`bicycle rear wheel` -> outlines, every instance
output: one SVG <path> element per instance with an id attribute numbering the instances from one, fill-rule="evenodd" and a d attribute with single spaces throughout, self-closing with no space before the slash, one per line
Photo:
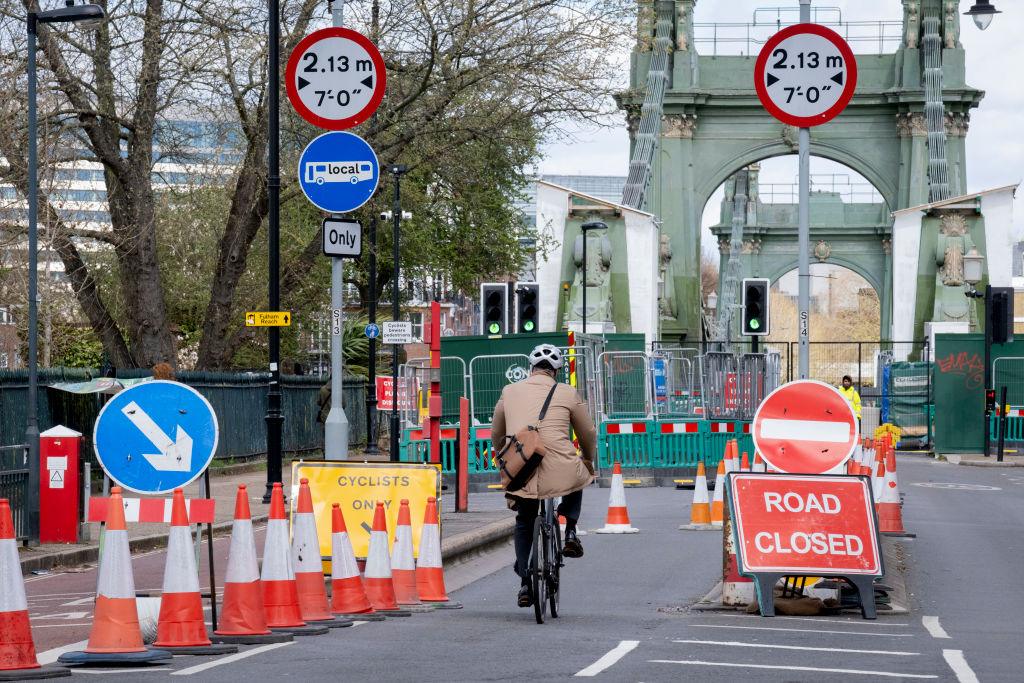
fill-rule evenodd
<path id="1" fill-rule="evenodd" d="M 545 563 L 543 557 L 546 553 L 545 541 L 543 531 L 543 518 L 539 516 L 535 520 L 533 540 L 533 547 L 531 553 L 529 570 L 535 615 L 538 624 L 543 624 L 546 599 Z"/>

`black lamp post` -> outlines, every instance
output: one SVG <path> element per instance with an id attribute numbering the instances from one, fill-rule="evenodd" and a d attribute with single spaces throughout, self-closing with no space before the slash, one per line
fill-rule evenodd
<path id="1" fill-rule="evenodd" d="M 91 28 L 106 17 L 103 7 L 93 4 L 75 6 L 72 0 L 67 0 L 65 6 L 51 10 L 27 13 L 28 60 L 28 286 L 28 396 L 26 438 L 29 462 L 28 501 L 28 536 L 31 543 L 39 543 L 39 434 L 37 396 L 38 392 L 38 369 L 37 346 L 38 328 L 37 297 L 38 242 L 37 133 L 37 84 L 36 61 L 38 23 L 77 23 Z"/>
<path id="2" fill-rule="evenodd" d="M 971 9 L 964 13 L 967 16 L 971 16 L 976 26 L 981 30 L 985 30 L 990 24 L 995 14 L 1002 13 L 994 7 L 989 0 L 976 0 Z"/>
<path id="3" fill-rule="evenodd" d="M 592 230 L 606 230 L 608 226 L 603 221 L 594 221 L 583 224 L 581 228 L 583 238 L 582 259 L 582 276 L 581 280 L 582 290 L 582 331 L 585 335 L 587 331 L 586 323 L 587 319 L 587 233 Z"/>

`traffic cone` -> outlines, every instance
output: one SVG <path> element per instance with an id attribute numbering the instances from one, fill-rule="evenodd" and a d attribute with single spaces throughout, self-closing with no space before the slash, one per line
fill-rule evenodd
<path id="1" fill-rule="evenodd" d="M 764 473 L 767 471 L 766 464 L 759 452 L 755 452 L 755 459 L 752 468 L 752 472 L 760 473 Z"/>
<path id="2" fill-rule="evenodd" d="M 352 626 L 352 619 L 336 619 L 331 613 L 327 596 L 316 523 L 308 479 L 302 478 L 300 482 L 296 512 L 293 514 L 291 556 L 294 571 L 300 612 L 303 621 L 319 626 L 327 626 L 332 628 Z"/>
<path id="3" fill-rule="evenodd" d="M 563 537 L 564 538 L 567 526 L 567 519 L 563 515 L 559 515 L 558 517 L 560 529 Z M 587 535 L 587 531 L 582 529 L 577 528 L 576 532 L 577 536 L 583 536 Z"/>
<path id="4" fill-rule="evenodd" d="M 614 462 L 609 503 L 605 526 L 595 532 L 605 534 L 612 533 L 616 534 L 637 533 L 639 529 L 632 527 L 629 520 L 625 497 L 623 480 L 620 462 Z"/>
<path id="5" fill-rule="evenodd" d="M 295 635 L 310 635 L 327 633 L 327 626 L 309 626 L 303 621 L 298 600 L 298 590 L 292 563 L 287 519 L 281 482 L 274 482 L 265 539 L 261 580 L 267 625 L 272 629 Z"/>
<path id="6" fill-rule="evenodd" d="M 724 516 L 724 495 L 726 472 L 726 462 L 724 459 L 719 462 L 716 476 L 714 492 L 710 508 L 710 518 L 712 526 L 719 527 L 723 526 Z"/>
<path id="7" fill-rule="evenodd" d="M 698 464 L 691 507 L 691 516 L 690 523 L 679 526 L 682 530 L 711 528 L 711 515 L 706 475 L 704 464 L 701 460 Z"/>
<path id="8" fill-rule="evenodd" d="M 876 510 L 879 522 L 879 532 L 888 534 L 915 537 L 904 529 L 902 517 L 902 504 L 896 468 L 895 450 L 890 448 L 886 454 L 886 465 L 885 476 L 879 501 L 876 505 Z"/>
<path id="9" fill-rule="evenodd" d="M 237 646 L 223 644 L 213 645 L 207 635 L 193 542 L 183 491 L 179 488 L 174 490 L 172 497 L 171 524 L 169 533 L 160 609 L 157 625 L 157 636 L 153 646 L 177 654 L 212 655 L 237 652 Z"/>
<path id="10" fill-rule="evenodd" d="M 747 452 L 745 450 L 742 454 L 741 464 L 740 467 L 740 471 L 745 472 L 750 472 L 751 470 L 750 463 Z"/>
<path id="11" fill-rule="evenodd" d="M 447 594 L 444 579 L 444 574 L 440 543 L 439 520 L 436 498 L 428 496 L 420 540 L 420 551 L 416 566 L 416 584 L 418 595 L 422 601 L 441 609 L 462 609 L 461 603 L 451 601 Z"/>
<path id="12" fill-rule="evenodd" d="M 338 503 L 333 503 L 332 508 L 332 546 L 331 611 L 336 614 L 357 617 L 362 620 L 384 620 L 383 615 L 376 614 L 366 595 L 356 560 L 346 528 L 342 511 Z"/>
<path id="13" fill-rule="evenodd" d="M 368 552 L 364 574 L 364 585 L 367 598 L 375 610 L 384 612 L 389 616 L 409 616 L 411 612 L 399 610 L 396 599 L 388 547 L 388 535 L 385 509 L 383 502 L 377 502 L 370 537 Z"/>
<path id="14" fill-rule="evenodd" d="M 130 552 L 120 487 L 113 487 L 110 492 L 104 540 L 104 550 L 100 559 L 97 594 L 88 645 L 84 651 L 63 653 L 58 659 L 58 663 L 77 664 L 124 664 L 147 663 L 171 659 L 172 654 L 166 650 L 146 649 L 139 624 Z"/>
<path id="15" fill-rule="evenodd" d="M 883 486 L 885 479 L 885 463 L 883 458 L 877 461 L 875 473 L 872 479 L 872 491 L 874 499 L 876 503 L 880 500 Z"/>
<path id="16" fill-rule="evenodd" d="M 397 603 L 403 609 L 415 612 L 424 608 L 429 609 L 419 598 L 417 586 L 411 522 L 411 513 L 408 499 L 401 499 L 391 558 L 392 564 L 392 580 Z"/>
<path id="17" fill-rule="evenodd" d="M 263 596 L 247 491 L 244 484 L 238 486 L 227 568 L 225 576 L 223 603 L 216 630 L 211 640 L 222 643 L 255 644 L 287 642 L 293 639 L 289 634 L 274 634 L 267 627 Z"/>
<path id="18" fill-rule="evenodd" d="M 71 675 L 71 671 L 62 667 L 54 668 L 42 668 L 38 662 L 31 631 L 29 616 L 11 510 L 8 499 L 0 499 L 0 680 L 17 680 L 47 678 Z"/>
<path id="19" fill-rule="evenodd" d="M 728 440 L 726 443 L 724 456 L 725 466 L 725 472 L 727 473 L 738 470 L 737 462 L 735 458 L 734 445 L 735 445 L 733 440 Z"/>

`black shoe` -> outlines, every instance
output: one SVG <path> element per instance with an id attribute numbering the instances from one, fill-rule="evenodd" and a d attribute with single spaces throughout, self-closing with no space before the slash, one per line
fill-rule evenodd
<path id="1" fill-rule="evenodd" d="M 581 558 L 584 554 L 583 548 L 578 538 L 575 530 L 567 530 L 563 550 L 563 556 L 571 558 Z"/>
<path id="2" fill-rule="evenodd" d="M 525 608 L 533 605 L 533 599 L 531 593 L 530 586 L 524 584 L 520 589 L 518 595 L 518 601 L 517 603 L 520 608 Z"/>

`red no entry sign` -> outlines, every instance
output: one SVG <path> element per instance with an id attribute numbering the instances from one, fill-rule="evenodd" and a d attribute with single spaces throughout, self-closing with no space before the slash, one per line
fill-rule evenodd
<path id="1" fill-rule="evenodd" d="M 818 24 L 798 24 L 781 30 L 768 40 L 760 52 L 755 65 L 755 87 L 762 105 L 776 118 L 785 123 L 799 127 L 810 127 L 823 124 L 835 117 L 846 107 L 853 95 L 857 79 L 857 64 L 852 51 L 844 39 L 832 30 Z"/>
<path id="2" fill-rule="evenodd" d="M 737 541 L 737 553 L 741 574 L 776 573 L 802 575 L 881 575 L 883 571 L 869 481 L 861 477 L 788 475 L 752 473 L 730 473 L 729 478 L 729 497 Z"/>
<path id="3" fill-rule="evenodd" d="M 331 130 L 344 130 L 363 123 L 376 111 L 384 96 L 386 77 L 385 65 L 379 51 L 369 39 L 350 29 L 334 27 L 316 31 L 300 41 L 288 60 L 285 79 L 287 94 L 297 113 L 312 125 Z"/>
<path id="4" fill-rule="evenodd" d="M 801 380 L 785 384 L 770 393 L 762 402 L 755 413 L 751 431 L 756 449 L 771 466 L 780 471 L 805 474 L 826 473 L 843 464 L 852 455 L 859 438 L 859 426 L 852 408 L 839 391 L 828 384 L 811 380 Z"/>

